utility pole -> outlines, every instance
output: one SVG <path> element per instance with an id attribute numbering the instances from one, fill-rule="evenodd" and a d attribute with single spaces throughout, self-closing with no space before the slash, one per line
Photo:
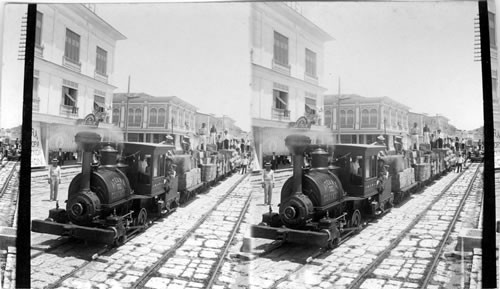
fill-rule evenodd
<path id="1" fill-rule="evenodd" d="M 130 76 L 129 74 L 128 81 L 128 88 L 126 98 L 126 110 L 125 127 L 125 140 L 127 143 L 128 139 L 128 126 L 129 110 L 130 88 Z"/>
<path id="2" fill-rule="evenodd" d="M 337 143 L 339 143 L 341 142 L 340 133 L 340 105 L 341 97 L 340 76 L 338 79 L 338 91 L 337 108 Z"/>

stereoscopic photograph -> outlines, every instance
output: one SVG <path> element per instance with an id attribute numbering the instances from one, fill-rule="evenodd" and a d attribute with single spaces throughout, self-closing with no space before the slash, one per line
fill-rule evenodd
<path id="1" fill-rule="evenodd" d="M 486 172 L 494 175 L 488 155 L 486 119 L 491 114 L 498 123 L 496 13 L 494 2 L 348 2 L 116 3 L 45 3 L 36 5 L 12 4 L 4 5 L 0 115 L 0 287 L 16 288 L 16 238 L 19 183 L 29 183 L 30 218 L 18 221 L 29 223 L 30 257 L 23 266 L 29 266 L 30 288 L 402 288 L 483 288 L 485 252 L 484 240 L 483 219 L 488 198 Z M 23 97 L 31 112 L 31 123 L 23 123 Z M 21 158 L 30 171 L 19 176 Z M 32 156 L 28 165 L 22 157 L 22 148 Z M 486 114 L 485 94 L 492 103 Z"/>

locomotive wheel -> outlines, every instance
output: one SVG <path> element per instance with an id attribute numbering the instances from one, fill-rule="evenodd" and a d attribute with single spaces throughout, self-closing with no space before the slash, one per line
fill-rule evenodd
<path id="1" fill-rule="evenodd" d="M 338 247 L 339 245 L 340 239 L 338 238 L 334 238 L 328 242 L 328 249 L 334 249 Z"/>
<path id="2" fill-rule="evenodd" d="M 351 218 L 351 226 L 356 228 L 354 231 L 354 233 L 358 233 L 361 230 L 362 226 L 362 221 L 361 214 L 359 210 L 355 210 Z"/>
<path id="3" fill-rule="evenodd" d="M 143 228 L 144 230 L 147 223 L 147 212 L 145 208 L 142 208 L 139 213 L 137 219 L 137 225 L 139 226 L 143 226 L 142 230 Z"/>
<path id="4" fill-rule="evenodd" d="M 122 245 L 127 241 L 127 236 L 125 235 L 123 235 L 119 237 L 114 241 L 114 245 L 117 247 L 121 246 Z"/>

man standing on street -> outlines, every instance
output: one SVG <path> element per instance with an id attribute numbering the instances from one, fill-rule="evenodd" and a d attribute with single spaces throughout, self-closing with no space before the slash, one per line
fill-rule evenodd
<path id="1" fill-rule="evenodd" d="M 62 167 L 64 164 L 64 153 L 62 152 L 62 148 L 59 148 L 58 154 L 57 158 L 60 166 Z"/>
<path id="2" fill-rule="evenodd" d="M 271 201 L 272 199 L 272 190 L 274 186 L 274 172 L 271 168 L 271 164 L 266 162 L 265 166 L 265 170 L 263 172 L 263 176 L 262 181 L 263 181 L 262 185 L 264 189 L 264 195 L 265 205 L 272 205 Z"/>
<path id="3" fill-rule="evenodd" d="M 457 169 L 456 171 L 457 173 L 462 172 L 462 165 L 464 161 L 464 159 L 462 155 L 462 152 L 460 151 L 458 151 L 457 165 Z"/>
<path id="4" fill-rule="evenodd" d="M 58 165 L 58 159 L 53 159 L 52 161 L 52 165 L 49 169 L 48 176 L 48 181 L 50 185 L 50 201 L 57 201 L 59 184 L 61 183 L 61 170 L 59 166 Z"/>

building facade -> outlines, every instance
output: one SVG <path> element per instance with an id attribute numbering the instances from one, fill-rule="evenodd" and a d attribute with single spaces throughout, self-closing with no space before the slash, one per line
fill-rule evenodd
<path id="1" fill-rule="evenodd" d="M 113 130 L 109 114 L 114 90 L 113 81 L 114 54 L 117 41 L 127 39 L 122 34 L 84 5 L 78 4 L 39 4 L 37 10 L 33 91 L 33 129 L 40 141 L 41 150 L 44 154 L 46 160 L 60 149 L 71 156 L 76 152 L 76 145 L 74 141 L 74 136 L 79 129 L 81 123 L 85 123 L 100 127 L 97 131 L 104 137 L 112 137 L 105 133 Z M 37 164 L 42 166 L 47 164 Z"/>
<path id="2" fill-rule="evenodd" d="M 340 95 L 326 95 L 324 104 L 325 110 L 326 125 L 337 135 L 336 140 L 342 143 L 348 143 L 369 144 L 375 142 L 378 135 L 386 135 L 386 142 L 392 150 L 395 136 L 402 136 L 404 139 L 408 134 L 408 107 L 387 97 L 365 97 L 354 94 L 342 94 Z"/>
<path id="3" fill-rule="evenodd" d="M 285 4 L 276 2 L 272 3 L 251 3 L 251 60 L 252 80 L 251 84 L 252 92 L 251 106 L 252 126 L 258 160 L 262 162 L 263 157 L 272 153 L 289 155 L 283 139 L 293 131 L 287 130 L 300 119 L 307 124 L 304 133 L 311 135 L 314 141 L 328 131 L 324 125 L 324 115 L 322 109 L 323 95 L 326 90 L 322 85 L 323 81 L 324 43 L 333 38 L 309 20 L 293 9 Z"/>
<path id="4" fill-rule="evenodd" d="M 113 97 L 112 118 L 112 123 L 122 129 L 124 139 L 131 142 L 138 142 L 159 143 L 165 140 L 167 135 L 172 136 L 177 149 L 181 149 L 181 143 L 185 137 L 192 137 L 196 132 L 197 127 L 196 120 L 196 107 L 175 96 L 157 97 L 143 93 L 115 93 Z"/>

